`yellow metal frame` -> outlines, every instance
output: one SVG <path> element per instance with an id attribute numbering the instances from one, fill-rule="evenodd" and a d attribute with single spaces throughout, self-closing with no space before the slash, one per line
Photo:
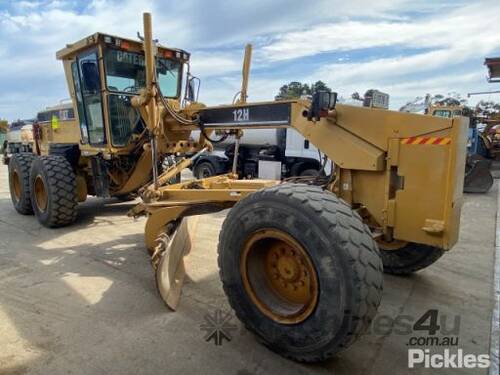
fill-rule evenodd
<path id="1" fill-rule="evenodd" d="M 204 179 L 163 186 L 156 191 L 158 193 L 153 200 L 148 203 L 142 203 L 135 207 L 129 212 L 129 216 L 147 215 L 147 220 L 145 228 L 145 239 L 147 248 L 152 251 L 155 245 L 155 240 L 167 224 L 183 217 L 220 211 L 231 207 L 243 198 L 260 189 L 276 185 L 280 181 L 270 180 L 239 180 L 233 175 L 222 175 Z"/>
<path id="2" fill-rule="evenodd" d="M 366 221 L 375 232 L 380 232 L 387 242 L 394 240 L 422 243 L 446 249 L 451 248 L 458 238 L 458 215 L 461 203 L 466 137 L 468 124 L 466 118 L 447 119 L 375 109 L 339 105 L 328 117 L 316 122 L 308 121 L 302 114 L 308 107 L 308 101 L 293 101 L 291 105 L 291 125 L 329 157 L 337 166 L 337 178 L 329 189 L 356 208 L 361 207 L 367 212 Z M 182 202 L 182 206 L 196 205 L 214 199 L 221 205 L 224 201 L 229 206 L 257 188 L 269 186 L 269 182 L 231 180 L 227 177 L 196 181 L 196 189 L 187 188 L 190 183 L 167 186 L 161 186 L 155 194 L 155 202 L 145 203 L 146 210 L 150 216 L 150 220 L 157 221 L 159 207 L 177 206 L 177 202 Z M 404 140 L 416 137 L 450 138 L 450 142 L 445 144 L 405 144 Z M 151 243 L 159 224 L 155 224 L 151 234 L 150 225 L 146 226 L 147 243 Z M 239 188 L 246 187 L 245 194 L 232 195 L 237 184 Z M 169 214 L 164 217 L 174 221 L 176 217 Z M 151 218 L 154 209 L 156 218 Z"/>

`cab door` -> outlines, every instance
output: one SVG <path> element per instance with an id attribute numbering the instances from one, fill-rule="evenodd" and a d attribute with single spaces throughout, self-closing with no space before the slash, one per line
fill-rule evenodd
<path id="1" fill-rule="evenodd" d="M 74 80 L 78 114 L 82 136 L 82 141 L 94 145 L 102 145 L 106 143 L 106 134 L 104 124 L 102 103 L 101 84 L 99 70 L 97 50 L 92 50 L 79 55 L 76 60 L 72 65 L 73 80 Z"/>

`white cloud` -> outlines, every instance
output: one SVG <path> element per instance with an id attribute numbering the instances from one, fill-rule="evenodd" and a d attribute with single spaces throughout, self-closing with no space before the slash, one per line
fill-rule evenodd
<path id="1" fill-rule="evenodd" d="M 329 64 L 322 67 L 312 75 L 316 78 L 332 82 L 341 85 L 355 81 L 361 82 L 374 80 L 380 84 L 389 81 L 401 80 L 401 76 L 413 75 L 416 77 L 419 73 L 435 71 L 441 69 L 452 68 L 466 61 L 472 57 L 480 57 L 494 50 L 493 45 L 486 43 L 475 46 L 471 45 L 448 49 L 444 49 L 408 56 L 402 56 L 372 60 L 366 62 L 358 63 Z M 497 36 L 497 42 L 500 43 L 500 35 Z M 477 69 L 483 69 L 479 65 Z"/>
<path id="2" fill-rule="evenodd" d="M 66 44 L 98 31 L 135 38 L 136 31 L 142 31 L 142 12 L 150 10 L 153 14 L 154 35 L 164 44 L 192 51 L 192 72 L 202 79 L 201 99 L 210 104 L 227 103 L 239 89 L 244 43 L 254 42 L 254 56 L 249 90 L 250 100 L 271 100 L 282 84 L 292 80 L 311 81 L 321 78 L 343 94 L 375 87 L 389 91 L 394 102 L 403 101 L 415 93 L 422 95 L 429 90 L 449 90 L 489 89 L 484 82 L 485 68 L 480 64 L 484 55 L 500 51 L 500 4 L 498 0 L 477 2 L 464 6 L 462 1 L 447 1 L 380 0 L 376 2 L 365 0 L 318 0 L 313 4 L 299 0 L 288 0 L 237 2 L 218 0 L 207 2 L 188 0 L 177 2 L 158 0 L 95 0 L 88 2 L 73 0 L 14 1 L 10 7 L 0 6 L 0 87 L 7 87 L 11 96 L 0 96 L 0 117 L 16 118 L 33 116 L 37 110 L 68 96 L 61 63 L 55 59 L 55 52 Z M 320 68 L 315 68 L 299 58 L 309 56 Z M 383 55 L 376 51 L 377 47 L 386 47 Z M 371 49 L 365 54 L 359 54 L 365 49 Z"/>
<path id="3" fill-rule="evenodd" d="M 271 60 L 281 60 L 313 55 L 324 52 L 356 50 L 375 47 L 396 46 L 416 48 L 445 48 L 466 45 L 471 48 L 474 42 L 481 48 L 483 44 L 491 43 L 493 47 L 499 48 L 500 28 L 500 1 L 487 1 L 456 9 L 444 14 L 440 12 L 426 19 L 414 22 L 410 19 L 394 22 L 347 21 L 318 25 L 308 29 L 280 35 L 271 43 L 263 47 L 263 55 Z"/>
<path id="4" fill-rule="evenodd" d="M 15 8 L 19 10 L 32 9 L 39 7 L 39 6 L 43 4 L 39 1 L 17 1 L 14 5 Z"/>
<path id="5" fill-rule="evenodd" d="M 236 52 L 235 53 L 221 52 L 198 52 L 191 55 L 191 69 L 193 74 L 205 78 L 215 76 L 226 75 L 242 69 L 243 52 L 241 50 L 240 53 Z"/>
<path id="6" fill-rule="evenodd" d="M 226 104 L 231 103 L 236 94 L 240 91 L 241 85 L 241 75 L 233 75 L 229 76 L 216 78 L 210 80 L 202 81 L 200 100 L 209 105 Z M 251 76 L 248 89 L 248 101 L 264 101 L 273 100 L 280 87 L 283 85 L 283 80 L 279 79 L 266 79 L 259 77 L 252 78 Z"/>
<path id="7" fill-rule="evenodd" d="M 303 31 L 279 36 L 269 44 L 262 48 L 260 58 L 276 62 L 287 61 L 292 64 L 294 59 L 306 56 L 316 56 L 326 62 L 319 68 L 294 79 L 309 82 L 321 79 L 345 96 L 355 91 L 363 92 L 371 87 L 381 89 L 391 94 L 393 109 L 418 95 L 424 95 L 428 92 L 445 93 L 453 90 L 464 92 L 477 91 L 480 86 L 484 91 L 492 90 L 485 82 L 485 68 L 480 64 L 485 56 L 500 51 L 500 3 L 488 1 L 429 16 L 416 22 L 409 19 L 396 22 L 364 22 L 348 20 L 343 22 L 318 25 Z M 391 47 L 387 57 L 374 57 L 360 60 L 349 56 L 351 51 L 380 47 Z M 331 63 L 325 58 L 321 58 L 320 54 L 326 52 L 341 52 L 346 55 L 339 58 L 335 54 Z M 366 56 L 377 55 L 377 50 L 372 50 Z"/>

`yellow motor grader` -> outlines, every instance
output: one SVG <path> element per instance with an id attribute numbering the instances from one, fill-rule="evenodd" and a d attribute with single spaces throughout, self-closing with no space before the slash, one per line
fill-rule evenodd
<path id="1" fill-rule="evenodd" d="M 223 288 L 238 318 L 269 348 L 286 357 L 301 361 L 322 361 L 349 347 L 366 330 L 377 311 L 382 296 L 383 272 L 405 274 L 421 270 L 434 262 L 457 242 L 461 207 L 468 120 L 462 117 L 442 118 L 337 104 L 335 93 L 317 92 L 311 100 L 248 103 L 246 99 L 251 49 L 246 50 L 240 96 L 234 104 L 208 107 L 196 101 L 195 79 L 189 71 L 189 54 L 185 51 L 159 46 L 152 38 L 151 16 L 144 13 L 144 37 L 140 42 L 102 34 L 94 34 L 59 51 L 57 55 L 63 62 L 80 132 L 75 142 L 55 143 L 45 132 L 36 139 L 49 145 L 36 156 L 19 155 L 19 162 L 10 164 L 11 189 L 14 203 L 29 198 L 35 214 L 45 223 L 67 223 L 74 214 L 77 202 L 88 193 L 111 192 L 115 195 L 138 190 L 143 201 L 129 212 L 131 216 L 146 215 L 145 239 L 151 255 L 161 296 L 172 309 L 178 304 L 185 270 L 183 259 L 190 247 L 187 217 L 230 208 L 219 235 L 218 262 Z M 239 136 L 249 129 L 294 128 L 333 162 L 333 172 L 328 176 L 315 176 L 294 181 L 238 180 L 235 174 L 175 183 L 171 180 L 215 141 L 228 134 Z M 177 155 L 177 163 L 162 172 L 158 168 L 161 157 Z"/>

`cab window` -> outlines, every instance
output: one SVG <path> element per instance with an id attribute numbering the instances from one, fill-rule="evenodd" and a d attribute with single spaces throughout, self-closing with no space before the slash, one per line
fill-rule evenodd
<path id="1" fill-rule="evenodd" d="M 145 59 L 143 54 L 113 49 L 108 49 L 105 53 L 105 62 L 107 86 L 110 91 L 125 93 L 137 94 L 139 90 L 145 87 Z M 179 61 L 158 57 L 156 59 L 156 69 L 159 87 L 163 96 L 171 98 L 179 96 L 181 72 L 182 65 Z"/>
<path id="2" fill-rule="evenodd" d="M 71 65 L 73 79 L 75 91 L 75 96 L 78 116 L 81 134 L 82 143 L 88 143 L 89 141 L 88 136 L 88 132 L 85 113 L 82 94 L 81 90 L 80 81 L 77 62 L 73 62 Z"/>
<path id="3" fill-rule="evenodd" d="M 433 113 L 434 116 L 449 118 L 451 117 L 451 111 L 449 110 L 435 110 Z"/>
<path id="4" fill-rule="evenodd" d="M 80 126 L 82 130 L 82 136 L 87 135 L 88 139 L 91 144 L 103 144 L 106 142 L 102 108 L 102 104 L 100 78 L 98 64 L 97 51 L 92 51 L 80 55 L 77 59 L 77 66 L 72 75 L 78 75 L 78 79 L 75 79 L 75 89 L 77 100 L 77 105 L 80 121 Z"/>
<path id="5" fill-rule="evenodd" d="M 144 129 L 144 123 L 137 108 L 131 106 L 131 98 L 146 86 L 145 67 L 145 59 L 143 54 L 139 53 L 110 48 L 104 52 L 104 62 L 107 88 L 109 91 L 107 95 L 110 124 L 111 144 L 116 147 L 123 147 L 129 144 L 134 134 L 140 134 Z M 183 65 L 178 61 L 157 57 L 156 62 L 156 69 L 158 81 L 158 85 L 163 96 L 172 98 L 180 96 L 181 69 Z"/>

